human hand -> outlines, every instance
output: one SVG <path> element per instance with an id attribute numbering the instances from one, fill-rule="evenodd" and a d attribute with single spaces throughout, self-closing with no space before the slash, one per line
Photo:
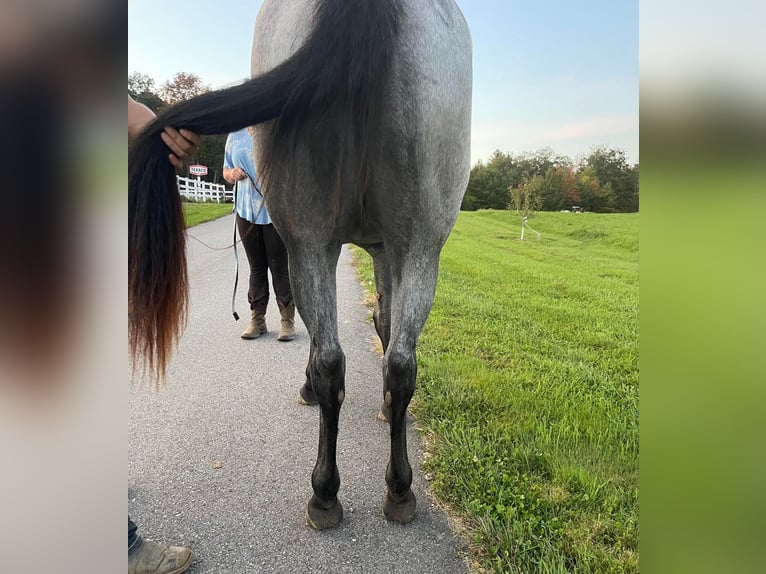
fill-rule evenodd
<path id="1" fill-rule="evenodd" d="M 195 133 L 185 129 L 177 130 L 171 127 L 166 127 L 160 135 L 163 141 L 170 149 L 172 153 L 169 156 L 169 160 L 177 170 L 182 170 L 184 161 L 189 159 L 196 153 L 201 142 L 201 137 Z"/>
<path id="2" fill-rule="evenodd" d="M 236 181 L 242 180 L 248 177 L 246 172 L 241 168 L 240 167 L 237 167 L 233 168 L 231 173 L 231 177 Z"/>

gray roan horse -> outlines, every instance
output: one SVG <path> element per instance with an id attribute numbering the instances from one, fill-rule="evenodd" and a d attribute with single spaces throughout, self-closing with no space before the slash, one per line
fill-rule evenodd
<path id="1" fill-rule="evenodd" d="M 160 378 L 187 317 L 187 280 L 183 214 L 168 151 L 158 134 L 167 125 L 211 135 L 256 125 L 256 158 L 270 215 L 289 252 L 291 282 L 297 307 L 311 337 L 311 348 L 302 395 L 308 402 L 318 402 L 321 411 L 318 456 L 311 480 L 314 493 L 308 505 L 308 523 L 319 530 L 337 525 L 342 518 L 336 452 L 339 413 L 344 397 L 345 357 L 338 338 L 335 273 L 341 245 L 350 242 L 365 248 L 373 258 L 378 299 L 373 318 L 385 352 L 383 364 L 383 415 L 389 420 L 391 447 L 383 509 L 386 518 L 406 524 L 415 517 L 415 498 L 411 491 L 412 473 L 406 450 L 405 416 L 416 382 L 416 343 L 434 300 L 440 252 L 456 219 L 468 179 L 472 76 L 470 35 L 463 16 L 452 0 L 266 0 L 256 20 L 252 80 L 228 89 L 208 93 L 167 109 L 135 140 L 129 155 L 129 340 L 133 359 L 145 360 Z"/>

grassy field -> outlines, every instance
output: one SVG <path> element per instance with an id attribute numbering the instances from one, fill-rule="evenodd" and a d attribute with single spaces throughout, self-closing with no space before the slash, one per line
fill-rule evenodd
<path id="1" fill-rule="evenodd" d="M 219 218 L 228 214 L 232 213 L 232 204 L 228 203 L 185 203 L 183 205 L 186 227 L 190 227 Z"/>
<path id="2" fill-rule="evenodd" d="M 472 557 L 479 571 L 522 573 L 638 573 L 638 214 L 591 214 L 541 213 L 529 223 L 543 235 L 540 241 L 532 233 L 519 242 L 519 219 L 504 211 L 463 212 L 443 251 L 435 305 L 420 339 L 418 387 L 412 407 L 427 441 L 427 458 L 424 467 L 435 494 L 464 518 L 470 532 Z M 366 254 L 357 249 L 358 270 L 369 288 L 373 273 Z"/>

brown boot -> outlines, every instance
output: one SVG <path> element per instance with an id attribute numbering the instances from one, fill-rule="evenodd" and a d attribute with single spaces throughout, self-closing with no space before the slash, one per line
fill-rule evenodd
<path id="1" fill-rule="evenodd" d="M 281 325 L 277 340 L 280 341 L 292 341 L 295 337 L 294 319 L 295 315 L 295 303 L 292 301 L 286 306 L 279 304 L 281 319 Z"/>
<path id="2" fill-rule="evenodd" d="M 246 339 L 256 339 L 262 334 L 266 333 L 267 329 L 265 319 L 265 310 L 257 309 L 251 310 L 251 319 L 249 325 L 241 334 L 241 338 Z"/>
<path id="3" fill-rule="evenodd" d="M 139 538 L 128 551 L 128 574 L 180 574 L 187 571 L 193 561 L 193 554 L 190 548 L 169 546 L 143 539 Z"/>

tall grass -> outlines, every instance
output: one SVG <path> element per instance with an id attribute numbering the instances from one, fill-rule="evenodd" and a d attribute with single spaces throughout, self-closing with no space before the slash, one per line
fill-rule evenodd
<path id="1" fill-rule="evenodd" d="M 424 465 L 435 494 L 463 515 L 471 527 L 477 563 L 494 572 L 530 573 L 591 572 L 638 572 L 638 214 L 592 214 L 542 213 L 530 222 L 543 236 L 519 241 L 519 220 L 506 211 L 462 212 L 442 255 L 436 301 L 419 343 L 419 378 L 413 409 L 428 440 L 429 455 Z M 357 250 L 358 270 L 368 285 L 373 276 L 368 256 Z"/>

